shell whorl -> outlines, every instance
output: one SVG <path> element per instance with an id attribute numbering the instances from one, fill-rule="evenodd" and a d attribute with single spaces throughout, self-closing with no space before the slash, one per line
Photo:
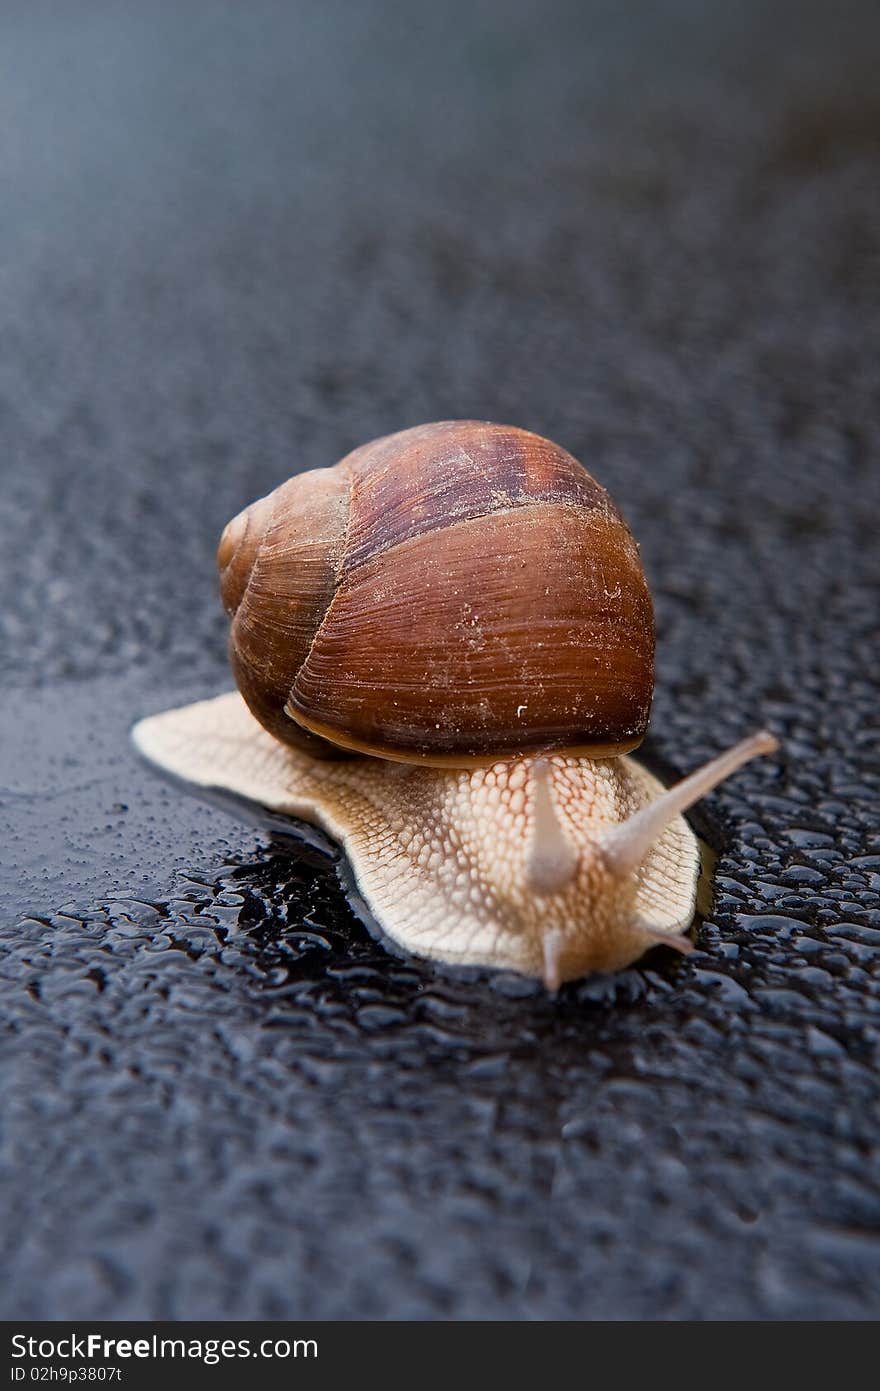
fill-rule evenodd
<path id="1" fill-rule="evenodd" d="M 354 451 L 333 468 L 298 475 L 233 519 L 222 536 L 218 552 L 223 600 L 232 617 L 230 653 L 238 685 L 253 713 L 275 736 L 326 757 L 350 750 L 413 762 L 466 763 L 559 748 L 599 756 L 626 751 L 641 742 L 647 725 L 653 685 L 653 613 L 635 543 L 611 498 L 577 461 L 553 443 L 523 430 L 477 422 L 441 422 L 383 437 Z"/>

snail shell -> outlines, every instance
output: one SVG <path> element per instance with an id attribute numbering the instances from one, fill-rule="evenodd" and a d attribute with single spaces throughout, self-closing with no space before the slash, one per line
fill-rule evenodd
<path id="1" fill-rule="evenodd" d="M 599 758 L 632 750 L 646 733 L 653 688 L 654 629 L 651 600 L 635 542 L 610 496 L 570 454 L 551 442 L 521 429 L 473 421 L 433 423 L 380 438 L 352 452 L 334 467 L 299 474 L 238 515 L 225 530 L 218 551 L 223 602 L 232 619 L 229 652 L 237 684 L 253 714 L 273 735 L 320 758 L 351 751 L 407 762 L 460 766 L 552 750 Z"/>

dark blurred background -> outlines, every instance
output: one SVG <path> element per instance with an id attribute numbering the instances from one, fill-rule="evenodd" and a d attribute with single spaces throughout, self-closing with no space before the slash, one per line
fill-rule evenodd
<path id="1" fill-rule="evenodd" d="M 0 1235 L 4 1317 L 814 1318 L 876 1316 L 880 1291 L 880 836 L 876 747 L 880 393 L 877 352 L 880 281 L 880 11 L 875 4 L 452 2 L 5 3 L 0 19 L 0 410 L 2 1064 L 0 1194 L 11 1221 Z M 212 553 L 225 520 L 294 471 L 329 463 L 373 435 L 448 416 L 497 419 L 548 434 L 576 454 L 615 494 L 641 544 L 658 611 L 658 686 L 647 758 L 664 773 L 682 772 L 762 722 L 783 738 L 782 757 L 749 769 L 702 807 L 696 822 L 719 854 L 714 908 L 687 963 L 659 952 L 619 978 L 566 988 L 556 1003 L 514 977 L 452 979 L 425 964 L 388 959 L 350 912 L 330 863 L 164 785 L 136 761 L 126 733 L 136 717 L 229 685 Z"/>

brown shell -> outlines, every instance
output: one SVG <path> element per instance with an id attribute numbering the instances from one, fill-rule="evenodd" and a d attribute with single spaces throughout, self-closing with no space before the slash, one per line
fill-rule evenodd
<path id="1" fill-rule="evenodd" d="M 276 736 L 322 757 L 355 751 L 394 759 L 455 765 L 554 749 L 601 756 L 628 751 L 644 738 L 652 699 L 654 638 L 652 605 L 635 542 L 609 495 L 572 456 L 546 439 L 512 427 L 467 421 L 430 424 L 384 437 L 357 449 L 334 467 L 298 475 L 241 513 L 225 530 L 218 552 L 223 599 L 232 617 L 230 652 L 237 683 L 256 718 Z"/>

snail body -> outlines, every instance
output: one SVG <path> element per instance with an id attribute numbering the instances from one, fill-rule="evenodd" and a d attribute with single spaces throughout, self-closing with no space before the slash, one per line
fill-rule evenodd
<path id="1" fill-rule="evenodd" d="M 133 734 L 151 760 L 198 785 L 219 787 L 321 826 L 344 848 L 363 896 L 384 936 L 399 948 L 443 962 L 503 967 L 543 978 L 549 989 L 587 973 L 622 968 L 659 941 L 687 952 L 699 870 L 699 845 L 680 813 L 746 760 L 776 747 L 769 733 L 754 735 L 668 791 L 626 753 L 644 738 L 652 697 L 654 638 L 651 600 L 631 533 L 605 490 L 563 449 L 528 432 L 477 422 L 441 422 L 373 441 L 331 468 L 298 475 L 231 521 L 217 550 L 223 600 L 231 619 L 230 656 L 239 691 L 139 722 Z"/>

